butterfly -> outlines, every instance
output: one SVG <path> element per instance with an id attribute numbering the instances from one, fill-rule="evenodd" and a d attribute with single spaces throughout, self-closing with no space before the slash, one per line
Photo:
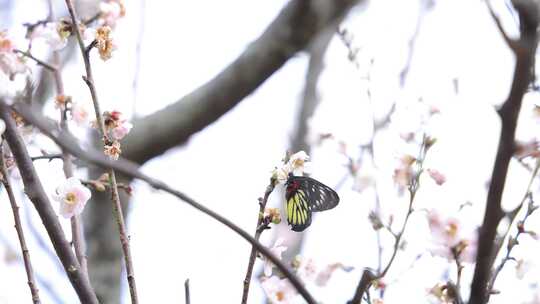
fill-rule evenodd
<path id="1" fill-rule="evenodd" d="M 293 231 L 300 232 L 310 226 L 312 219 L 312 212 L 316 212 L 328 210 L 337 206 L 339 202 L 339 196 L 333 189 L 310 177 L 296 176 L 289 174 L 286 184 L 286 198 L 287 220 Z"/>

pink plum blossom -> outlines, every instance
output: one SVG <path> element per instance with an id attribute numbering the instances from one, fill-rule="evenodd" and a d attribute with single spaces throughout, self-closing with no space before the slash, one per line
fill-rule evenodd
<path id="1" fill-rule="evenodd" d="M 66 218 L 70 218 L 81 213 L 84 207 L 91 196 L 90 190 L 81 184 L 80 180 L 74 177 L 71 177 L 66 180 L 57 188 L 55 193 L 53 197 L 56 201 L 60 202 L 60 214 Z"/>
<path id="2" fill-rule="evenodd" d="M 133 126 L 132 124 L 126 121 L 122 121 L 122 122 L 118 124 L 115 128 L 112 129 L 111 133 L 113 138 L 117 140 L 121 140 L 122 139 L 129 133 Z"/>
<path id="3" fill-rule="evenodd" d="M 73 120 L 78 124 L 78 125 L 83 126 L 87 124 L 89 120 L 89 114 L 85 107 L 80 103 L 72 103 L 72 106 L 71 111 Z"/>
<path id="4" fill-rule="evenodd" d="M 458 257 L 460 261 L 464 262 L 473 263 L 476 255 L 477 239 L 477 232 L 465 228 L 463 224 L 457 217 L 446 216 L 448 217 L 443 217 L 432 209 L 428 214 L 428 222 L 432 234 L 433 246 L 431 249 L 432 254 L 452 260 Z"/>
<path id="5" fill-rule="evenodd" d="M 265 293 L 271 303 L 276 304 L 286 304 L 291 303 L 297 295 L 297 292 L 293 285 L 286 279 L 281 279 L 275 276 L 268 278 L 264 278 L 261 283 L 261 286 Z"/>
<path id="6" fill-rule="evenodd" d="M 428 169 L 429 176 L 434 180 L 437 185 L 442 185 L 446 182 L 446 178 L 442 173 L 437 170 L 433 169 Z"/>
<path id="7" fill-rule="evenodd" d="M 24 73 L 29 70 L 24 62 L 15 52 L 15 48 L 12 41 L 7 37 L 7 33 L 4 31 L 0 31 L 0 70 L 8 76 L 12 80 L 14 79 L 15 75 L 20 73 Z"/>
<path id="8" fill-rule="evenodd" d="M 100 9 L 101 13 L 100 18 L 104 25 L 110 26 L 111 28 L 115 27 L 117 21 L 121 18 L 125 16 L 126 11 L 125 6 L 123 1 L 117 0 L 108 0 L 100 2 Z"/>

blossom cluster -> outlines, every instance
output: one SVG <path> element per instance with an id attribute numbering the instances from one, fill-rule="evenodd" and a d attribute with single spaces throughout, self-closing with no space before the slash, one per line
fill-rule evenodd
<path id="1" fill-rule="evenodd" d="M 347 267 L 340 263 L 333 263 L 320 268 L 313 259 L 299 256 L 296 256 L 292 262 L 292 266 L 298 276 L 304 283 L 311 282 L 320 287 L 325 287 L 335 271 L 339 269 L 349 272 L 353 268 Z M 282 304 L 292 303 L 299 295 L 297 291 L 288 279 L 279 277 L 276 275 L 272 275 L 273 264 L 269 260 L 265 259 L 264 270 L 264 277 L 261 278 L 261 285 L 266 295 L 271 303 Z M 280 259 L 283 252 L 287 250 L 287 247 L 283 245 L 284 239 L 279 237 L 270 249 L 273 254 Z"/>
<path id="2" fill-rule="evenodd" d="M 288 178 L 289 174 L 292 174 L 298 176 L 303 175 L 305 171 L 309 171 L 310 163 L 308 162 L 309 158 L 306 152 L 300 151 L 296 153 L 286 157 L 283 161 L 283 165 L 275 168 L 272 172 L 272 180 L 275 185 L 280 184 L 284 184 Z"/>
<path id="3" fill-rule="evenodd" d="M 105 136 L 107 140 L 104 149 L 105 154 L 106 154 L 113 159 L 117 159 L 120 155 L 121 151 L 120 139 L 121 140 L 129 133 L 133 126 L 133 125 L 124 118 L 122 113 L 118 111 L 114 111 L 110 112 L 107 111 L 103 113 L 103 118 L 106 135 Z"/>
<path id="4" fill-rule="evenodd" d="M 449 260 L 456 260 L 460 262 L 474 263 L 476 255 L 477 239 L 477 234 L 475 230 L 465 226 L 459 219 L 458 217 L 450 216 L 444 216 L 435 210 L 430 210 L 428 213 L 428 222 L 433 242 L 433 246 L 431 249 L 432 254 L 446 258 Z"/>
<path id="5" fill-rule="evenodd" d="M 51 50 L 56 51 L 62 50 L 67 44 L 69 36 L 73 36 L 74 27 L 69 19 L 62 19 L 50 21 L 39 21 L 34 24 L 28 24 L 26 37 L 28 40 L 27 52 L 23 52 L 16 49 L 13 41 L 8 35 L 6 31 L 0 31 L 0 71 L 8 76 L 10 80 L 13 80 L 17 74 L 24 74 L 30 71 L 25 56 L 35 59 L 29 54 L 33 43 L 43 43 L 48 46 Z M 113 40 L 112 35 L 112 30 L 116 27 L 118 20 L 124 17 L 126 13 L 125 5 L 123 0 L 105 0 L 100 3 L 100 11 L 96 19 L 91 19 L 88 23 L 82 22 L 78 25 L 83 39 L 91 47 L 96 47 L 102 60 L 109 60 L 112 56 L 112 52 L 116 49 L 116 45 Z"/>

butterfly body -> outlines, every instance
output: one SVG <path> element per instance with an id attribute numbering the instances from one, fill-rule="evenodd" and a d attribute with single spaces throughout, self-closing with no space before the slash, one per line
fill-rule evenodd
<path id="1" fill-rule="evenodd" d="M 314 179 L 309 177 L 297 176 L 290 174 L 286 183 L 286 198 L 287 220 L 293 231 L 300 232 L 306 229 L 311 224 L 312 218 L 312 212 L 318 212 L 328 210 L 337 206 L 339 202 L 339 197 L 335 191 L 329 187 Z"/>

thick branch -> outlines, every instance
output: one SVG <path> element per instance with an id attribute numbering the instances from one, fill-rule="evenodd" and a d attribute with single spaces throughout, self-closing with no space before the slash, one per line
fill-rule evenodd
<path id="1" fill-rule="evenodd" d="M 367 269 L 365 269 L 355 292 L 353 299 L 348 302 L 348 304 L 360 304 L 362 300 L 363 294 L 367 291 L 369 287 L 372 283 L 377 277 L 371 270 Z"/>
<path id="2" fill-rule="evenodd" d="M 51 206 L 50 202 L 39 180 L 31 159 L 21 138 L 17 131 L 17 128 L 11 114 L 11 109 L 2 101 L 0 101 L 0 116 L 6 124 L 5 138 L 14 156 L 25 187 L 25 192 L 34 205 L 40 216 L 58 256 L 61 261 L 70 281 L 79 297 L 81 303 L 88 303 L 97 304 L 98 300 L 87 278 L 81 271 L 80 265 L 72 251 L 69 243 L 66 238 L 56 214 Z"/>
<path id="3" fill-rule="evenodd" d="M 310 304 L 316 304 L 315 300 L 300 281 L 287 267 L 282 261 L 272 254 L 270 250 L 252 237 L 245 231 L 229 220 L 199 203 L 185 194 L 168 186 L 163 182 L 148 176 L 138 170 L 138 165 L 130 161 L 121 158 L 115 161 L 111 160 L 100 152 L 90 148 L 83 149 L 75 138 L 70 133 L 60 130 L 38 113 L 32 110 L 30 106 L 21 103 L 16 105 L 16 110 L 25 120 L 38 128 L 58 145 L 73 155 L 105 169 L 112 169 L 126 176 L 144 181 L 157 190 L 162 190 L 178 198 L 198 210 L 218 221 L 238 234 L 252 245 L 278 268 L 304 298 Z M 8 108 L 5 104 L 0 102 L 0 108 Z"/>
<path id="4" fill-rule="evenodd" d="M 218 119 L 252 92 L 298 52 L 304 49 L 317 34 L 338 19 L 343 17 L 358 0 L 292 0 L 281 12 L 258 39 L 249 45 L 241 55 L 223 71 L 210 81 L 175 103 L 155 113 L 134 122 L 134 127 L 123 144 L 123 155 L 127 158 L 141 164 L 173 147 L 183 143 L 192 135 Z"/>
<path id="5" fill-rule="evenodd" d="M 291 149 L 292 153 L 303 150 L 310 155 L 310 146 L 306 141 L 306 136 L 308 133 L 308 121 L 314 114 L 319 102 L 318 89 L 317 91 L 320 76 L 324 68 L 324 56 L 329 45 L 337 29 L 337 25 L 334 24 L 323 31 L 312 42 L 309 47 L 309 51 L 310 57 L 305 82 L 302 99 L 296 122 L 297 124 L 296 130 L 291 143 Z"/>
<path id="6" fill-rule="evenodd" d="M 516 56 L 516 63 L 513 81 L 508 99 L 498 111 L 502 123 L 499 144 L 492 175 L 491 183 L 488 193 L 483 223 L 480 229 L 475 271 L 471 287 L 470 304 L 485 304 L 488 297 L 487 285 L 491 275 L 495 252 L 495 240 L 498 225 L 504 214 L 501 205 L 501 200 L 510 160 L 514 152 L 515 131 L 523 97 L 531 80 L 530 67 L 533 62 L 537 43 L 538 9 L 535 2 L 528 0 L 512 1 L 519 14 L 522 27 L 520 39 L 516 42 L 517 47 L 513 50 Z"/>

